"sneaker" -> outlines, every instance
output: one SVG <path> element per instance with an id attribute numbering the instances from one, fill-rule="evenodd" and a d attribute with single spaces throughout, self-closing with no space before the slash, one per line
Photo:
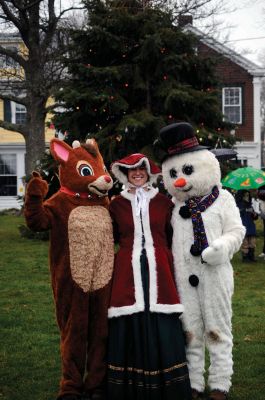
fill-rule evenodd
<path id="1" fill-rule="evenodd" d="M 265 258 L 265 253 L 262 252 L 262 253 L 258 255 L 258 257 L 263 258 Z"/>

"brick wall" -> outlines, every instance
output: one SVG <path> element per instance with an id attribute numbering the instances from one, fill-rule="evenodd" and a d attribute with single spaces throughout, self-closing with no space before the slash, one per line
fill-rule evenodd
<path id="1" fill-rule="evenodd" d="M 215 57 L 217 62 L 216 71 L 219 80 L 223 86 L 229 86 L 233 85 L 237 86 L 241 86 L 243 90 L 242 93 L 243 98 L 242 119 L 243 117 L 242 125 L 237 125 L 236 130 L 236 136 L 244 141 L 254 141 L 254 132 L 253 109 L 253 86 L 252 82 L 253 78 L 247 71 L 240 66 L 234 63 L 229 59 L 222 56 L 214 50 L 202 43 L 201 42 L 198 48 L 198 53 L 203 56 L 208 57 Z"/>

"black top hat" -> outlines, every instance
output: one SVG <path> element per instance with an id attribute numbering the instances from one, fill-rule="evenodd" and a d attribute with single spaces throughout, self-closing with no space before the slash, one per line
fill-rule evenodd
<path id="1" fill-rule="evenodd" d="M 195 135 L 194 129 L 189 123 L 185 122 L 180 122 L 178 123 L 174 123 L 164 127 L 160 131 L 159 138 L 158 142 L 165 152 L 163 160 L 169 157 L 174 155 L 206 149 L 209 147 L 199 145 L 199 143 Z"/>

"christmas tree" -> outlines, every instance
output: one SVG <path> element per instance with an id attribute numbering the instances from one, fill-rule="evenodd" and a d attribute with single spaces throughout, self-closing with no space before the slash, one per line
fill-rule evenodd
<path id="1" fill-rule="evenodd" d="M 196 53 L 196 44 L 198 39 L 189 33 L 185 33 L 174 23 L 170 13 L 137 0 L 125 1 L 113 1 L 87 0 L 85 4 L 87 11 L 87 21 L 85 29 L 71 31 L 71 44 L 66 62 L 70 78 L 55 96 L 64 108 L 63 112 L 55 113 L 54 122 L 57 129 L 68 132 L 68 141 L 75 138 L 82 140 L 88 137 L 96 137 L 102 153 L 107 164 L 127 154 L 140 151 L 152 156 L 152 144 L 156 138 L 161 127 L 167 124 L 179 121 L 188 121 L 195 127 L 200 143 L 214 147 L 218 140 L 229 142 L 232 138 L 225 138 L 224 133 L 229 126 L 223 119 L 219 103 L 218 81 L 214 73 L 214 59 L 200 58 Z"/>

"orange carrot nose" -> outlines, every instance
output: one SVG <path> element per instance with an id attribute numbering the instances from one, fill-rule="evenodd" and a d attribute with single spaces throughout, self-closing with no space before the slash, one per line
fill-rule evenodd
<path id="1" fill-rule="evenodd" d="M 111 177 L 107 175 L 106 176 L 105 174 L 104 179 L 107 183 L 110 183 L 111 181 Z"/>
<path id="2" fill-rule="evenodd" d="M 186 184 L 187 183 L 185 179 L 184 178 L 181 178 L 177 179 L 174 183 L 174 187 L 184 187 Z"/>

